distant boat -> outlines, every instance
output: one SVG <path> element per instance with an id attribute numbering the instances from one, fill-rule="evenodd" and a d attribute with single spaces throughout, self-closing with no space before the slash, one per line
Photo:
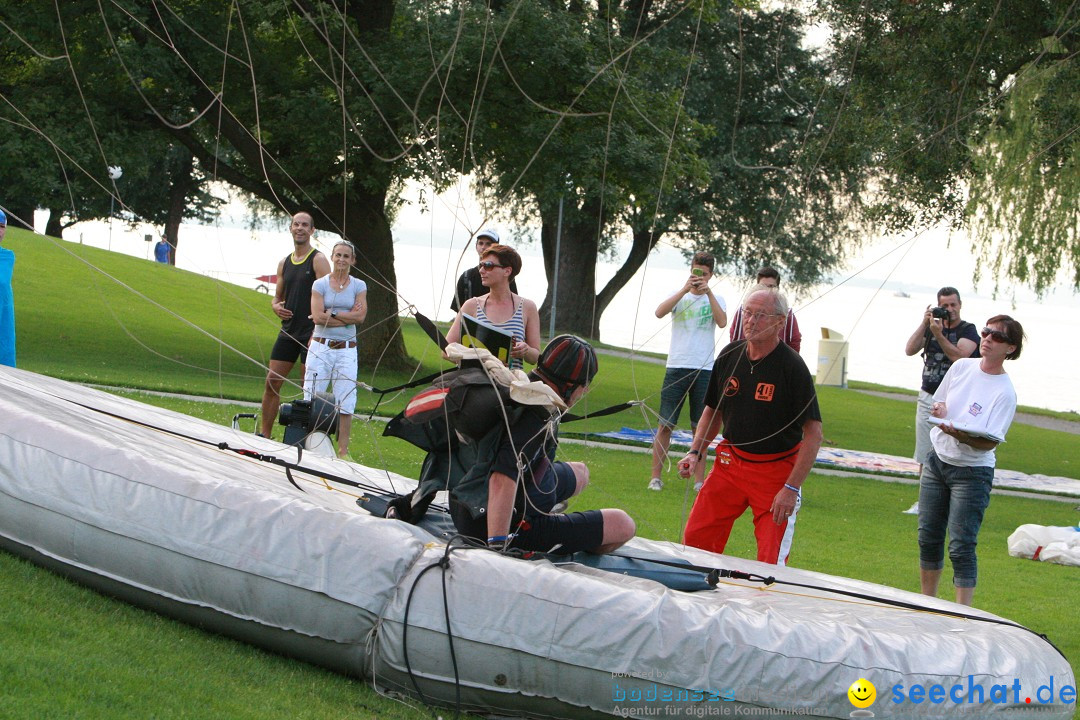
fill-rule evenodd
<path id="1" fill-rule="evenodd" d="M 896 297 L 903 298 L 910 298 L 910 294 L 906 292 L 901 290 L 898 290 L 894 292 L 894 296 Z"/>
<path id="2" fill-rule="evenodd" d="M 277 281 L 277 274 L 270 274 L 268 275 L 262 275 L 255 278 L 260 284 L 254 289 L 269 294 L 269 285 L 275 285 Z"/>

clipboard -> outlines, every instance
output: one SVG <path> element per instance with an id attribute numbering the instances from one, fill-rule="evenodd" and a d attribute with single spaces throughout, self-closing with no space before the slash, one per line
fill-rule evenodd
<path id="1" fill-rule="evenodd" d="M 462 329 L 460 343 L 465 346 L 486 349 L 495 357 L 505 364 L 509 365 L 514 338 L 509 334 L 494 326 L 469 315 L 462 313 Z"/>
<path id="2" fill-rule="evenodd" d="M 995 435 L 984 430 L 974 428 L 963 423 L 935 417 L 927 417 L 927 421 L 933 425 L 938 426 L 948 423 L 952 424 L 955 428 L 973 436 L 991 440 L 998 443 L 1005 443 L 1005 438 Z"/>

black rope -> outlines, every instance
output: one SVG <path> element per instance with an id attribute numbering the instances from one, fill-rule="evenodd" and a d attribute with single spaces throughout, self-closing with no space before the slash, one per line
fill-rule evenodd
<path id="1" fill-rule="evenodd" d="M 455 717 L 459 717 L 462 710 L 460 673 L 457 661 L 451 625 L 446 578 L 450 563 L 450 553 L 456 549 L 462 550 L 475 549 L 488 549 L 486 545 L 477 543 L 474 539 L 460 535 L 455 535 L 448 540 L 443 555 L 440 560 L 425 567 L 417 576 L 409 590 L 403 620 L 402 647 L 407 674 L 414 689 L 424 704 L 433 707 L 421 689 L 409 659 L 407 638 L 411 605 L 415 593 L 421 578 L 429 571 L 439 567 L 442 571 L 442 586 L 444 615 L 450 656 L 454 674 L 455 698 Z M 455 540 L 463 544 L 459 547 L 454 546 Z"/>
<path id="2" fill-rule="evenodd" d="M 96 407 L 65 398 L 59 398 L 88 410 L 142 427 L 200 444 L 214 447 L 220 450 L 232 452 L 242 456 L 281 467 L 285 470 L 286 476 L 293 485 L 304 493 L 293 477 L 291 472 L 296 471 L 332 482 L 356 488 L 371 493 L 383 495 L 401 495 L 372 484 L 367 484 L 300 464 L 303 452 L 301 447 L 297 446 L 297 461 L 286 460 L 275 455 L 265 454 L 246 447 L 234 447 L 223 441 L 218 442 L 197 437 L 131 418 Z"/>
<path id="3" fill-rule="evenodd" d="M 408 594 L 403 621 L 402 651 L 407 673 L 414 689 L 422 703 L 430 707 L 434 707 L 422 690 L 413 671 L 409 657 L 407 637 L 408 633 L 410 609 L 414 594 L 421 578 L 430 570 L 441 567 L 446 556 L 441 561 L 429 565 L 419 572 Z M 435 716 L 434 710 L 431 715 Z"/>
<path id="4" fill-rule="evenodd" d="M 1034 635 L 1045 641 L 1067 660 L 1064 654 L 1046 635 L 1009 620 L 991 618 L 944 609 L 863 593 L 825 586 L 788 581 L 743 571 L 698 565 L 683 561 L 671 561 L 654 558 L 612 553 L 612 556 L 703 572 L 709 585 L 715 588 L 720 578 L 727 578 L 761 583 L 766 586 L 779 585 L 822 591 L 910 610 L 1018 628 Z"/>
<path id="5" fill-rule="evenodd" d="M 626 401 L 594 412 L 583 415 L 577 415 L 569 413 L 563 415 L 561 421 L 563 423 L 593 418 L 601 417 L 617 413 L 640 404 L 636 401 Z"/>
<path id="6" fill-rule="evenodd" d="M 369 415 L 369 420 L 373 418 L 379 406 L 387 394 L 398 391 L 428 384 L 441 376 L 450 370 L 439 370 L 429 375 L 416 379 L 410 381 L 401 385 L 385 389 L 381 389 L 372 387 L 371 391 L 379 395 L 378 399 Z"/>

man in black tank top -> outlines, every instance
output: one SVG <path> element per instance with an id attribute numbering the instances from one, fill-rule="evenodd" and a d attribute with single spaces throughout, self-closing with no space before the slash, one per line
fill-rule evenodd
<path id="1" fill-rule="evenodd" d="M 301 212 L 293 216 L 290 229 L 294 243 L 294 250 L 279 263 L 277 270 L 277 280 L 272 309 L 281 320 L 281 329 L 271 352 L 261 409 L 261 435 L 270 438 L 280 405 L 280 391 L 282 384 L 298 360 L 301 364 L 300 374 L 303 378 L 307 349 L 314 327 L 310 318 L 312 286 L 315 280 L 329 273 L 331 269 L 327 256 L 310 246 L 314 231 L 313 218 L 309 213 Z"/>

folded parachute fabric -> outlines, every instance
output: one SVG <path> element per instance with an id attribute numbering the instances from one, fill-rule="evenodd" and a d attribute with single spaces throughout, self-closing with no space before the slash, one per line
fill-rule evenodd
<path id="1" fill-rule="evenodd" d="M 1008 551 L 1011 556 L 1031 559 L 1065 565 L 1080 566 L 1080 527 L 1056 527 L 1026 524 L 1017 528 L 1007 539 Z"/>
<path id="2" fill-rule="evenodd" d="M 526 373 L 519 369 L 510 369 L 486 349 L 467 347 L 458 343 L 449 343 L 444 351 L 448 359 L 460 366 L 463 361 L 472 360 L 480 362 L 493 381 L 509 388 L 511 399 L 523 405 L 545 406 L 552 410 L 565 411 L 567 407 L 564 401 L 552 388 L 542 381 L 531 381 Z"/>

